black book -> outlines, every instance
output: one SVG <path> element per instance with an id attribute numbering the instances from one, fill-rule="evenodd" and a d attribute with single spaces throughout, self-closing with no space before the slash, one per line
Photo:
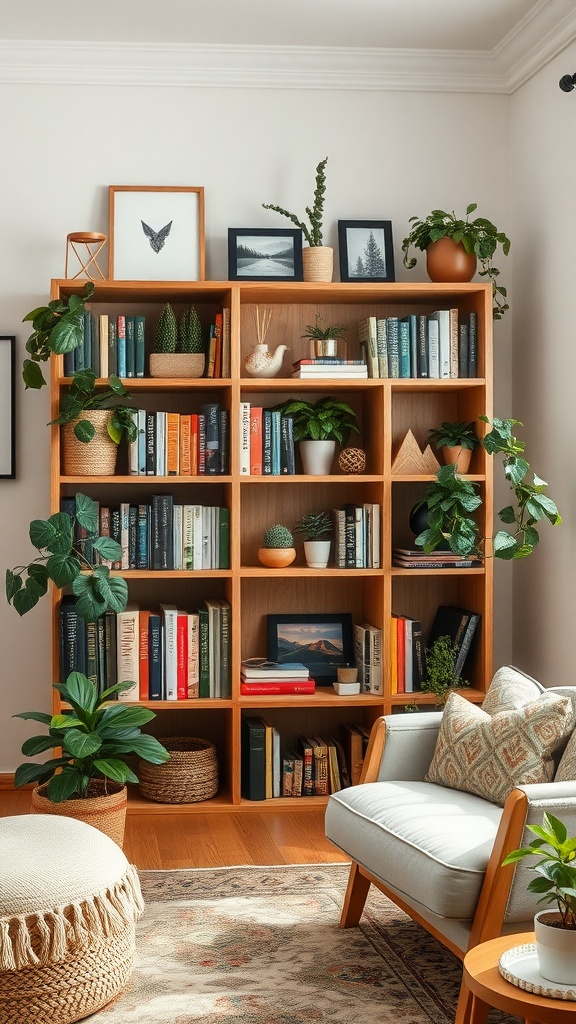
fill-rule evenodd
<path id="1" fill-rule="evenodd" d="M 457 675 L 461 675 L 472 645 L 481 617 L 478 613 L 471 613 L 470 617 L 467 624 L 464 632 L 455 664 L 455 671 Z"/>
<path id="2" fill-rule="evenodd" d="M 477 342 L 478 320 L 477 313 L 473 311 L 469 313 L 468 332 L 468 377 L 473 378 L 477 377 Z"/>
<path id="3" fill-rule="evenodd" d="M 152 495 L 152 570 L 173 570 L 173 495 Z"/>
<path id="4" fill-rule="evenodd" d="M 479 621 L 480 615 L 464 608 L 453 606 L 439 605 L 428 636 L 427 648 L 430 649 L 435 640 L 443 636 L 448 636 L 458 652 L 455 663 L 455 674 L 461 674 Z"/>
<path id="5" fill-rule="evenodd" d="M 85 676 L 98 688 L 98 654 L 97 625 L 95 621 L 85 623 L 86 635 L 86 667 Z"/>
<path id="6" fill-rule="evenodd" d="M 418 335 L 417 358 L 417 378 L 428 378 L 429 374 L 428 359 L 428 347 L 427 324 L 427 319 L 426 315 L 418 315 Z"/>
<path id="7" fill-rule="evenodd" d="M 295 475 L 295 460 L 292 417 L 286 416 L 281 416 L 281 436 L 280 443 L 281 465 L 281 474 Z"/>
<path id="8" fill-rule="evenodd" d="M 79 619 L 76 606 L 77 599 L 69 594 L 61 599 L 59 615 L 60 635 L 60 679 L 63 683 L 71 672 L 80 670 L 78 664 L 78 635 L 79 627 L 84 628 L 84 621 Z"/>
<path id="9" fill-rule="evenodd" d="M 116 613 L 108 610 L 105 614 L 105 632 L 104 636 L 105 650 L 105 690 L 117 683 L 117 647 L 116 638 L 117 624 Z"/>
<path id="10" fill-rule="evenodd" d="M 345 568 L 356 568 L 356 537 L 355 514 L 355 505 L 351 504 L 346 504 L 343 506 L 345 515 Z"/>
<path id="11" fill-rule="evenodd" d="M 421 686 L 426 674 L 426 666 L 424 640 L 421 623 L 415 620 L 412 625 L 412 641 L 413 657 L 412 661 L 413 673 L 413 691 L 417 692 L 421 690 Z"/>
<path id="12" fill-rule="evenodd" d="M 458 365 L 458 376 L 461 378 L 466 378 L 469 376 L 468 367 L 468 352 L 469 342 L 468 335 L 469 331 L 468 324 L 464 323 L 459 323 L 459 330 Z"/>
<path id="13" fill-rule="evenodd" d="M 219 470 L 220 474 L 227 474 L 229 471 L 229 411 L 221 408 L 219 415 Z"/>
<path id="14" fill-rule="evenodd" d="M 106 647 L 105 628 L 106 630 L 105 616 L 101 615 L 97 620 L 96 624 L 97 638 L 97 667 L 98 693 L 102 693 L 106 686 Z"/>
<path id="15" fill-rule="evenodd" d="M 254 716 L 243 716 L 241 724 L 241 787 L 243 797 L 250 800 L 266 800 L 266 728 L 262 718 Z"/>
<path id="16" fill-rule="evenodd" d="M 219 474 L 220 470 L 219 437 L 219 420 L 220 406 L 216 403 L 207 403 L 201 406 L 203 416 L 205 419 L 205 473 L 209 475 Z"/>
<path id="17" fill-rule="evenodd" d="M 162 633 L 162 622 L 160 614 L 155 613 L 151 613 L 149 619 L 148 639 L 149 655 L 149 700 L 161 700 L 163 695 L 163 656 Z"/>
<path id="18" fill-rule="evenodd" d="M 91 366 L 97 378 L 101 377 L 100 364 L 100 344 L 99 323 L 99 319 L 91 313 L 90 316 L 91 343 Z"/>
<path id="19" fill-rule="evenodd" d="M 146 433 L 145 437 L 146 449 L 146 475 L 155 475 L 155 461 L 156 439 L 156 416 L 155 412 L 146 411 Z"/>
<path id="20" fill-rule="evenodd" d="M 108 369 L 109 375 L 117 375 L 118 368 L 117 359 L 117 325 L 113 318 L 109 316 L 108 329 Z"/>

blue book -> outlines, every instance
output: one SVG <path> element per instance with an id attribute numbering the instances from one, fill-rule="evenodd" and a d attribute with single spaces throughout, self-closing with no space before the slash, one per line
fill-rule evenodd
<path id="1" fill-rule="evenodd" d="M 400 377 L 400 351 L 399 322 L 398 317 L 388 317 L 387 322 L 388 365 L 388 377 L 396 379 Z"/>
<path id="2" fill-rule="evenodd" d="M 136 555 L 136 569 L 149 569 L 149 523 L 150 515 L 149 506 L 143 503 L 138 505 L 137 520 Z"/>
<path id="3" fill-rule="evenodd" d="M 399 321 L 398 327 L 399 331 L 399 377 L 404 379 L 411 377 L 410 366 L 411 336 L 410 329 L 410 322 L 404 318 Z"/>
<path id="4" fill-rule="evenodd" d="M 121 378 L 126 378 L 127 374 L 126 353 L 126 317 L 120 314 L 117 319 L 117 375 Z"/>
<path id="5" fill-rule="evenodd" d="M 136 373 L 135 340 L 135 318 L 132 316 L 126 316 L 125 320 L 126 348 L 126 371 L 125 376 L 129 378 L 135 377 Z"/>
<path id="6" fill-rule="evenodd" d="M 278 410 L 272 410 L 271 450 L 271 455 L 272 475 L 280 475 L 281 471 L 281 412 Z"/>

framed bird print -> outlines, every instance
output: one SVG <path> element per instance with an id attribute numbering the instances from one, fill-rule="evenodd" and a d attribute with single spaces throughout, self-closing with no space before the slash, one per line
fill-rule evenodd
<path id="1" fill-rule="evenodd" d="M 126 186 L 110 185 L 109 190 L 109 279 L 143 281 L 203 281 L 205 276 L 204 188 L 200 187 L 154 186 Z"/>

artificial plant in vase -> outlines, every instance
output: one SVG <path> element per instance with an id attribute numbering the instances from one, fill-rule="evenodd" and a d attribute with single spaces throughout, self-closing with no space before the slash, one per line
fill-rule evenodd
<path id="1" fill-rule="evenodd" d="M 270 209 L 286 217 L 300 229 L 308 245 L 303 251 L 304 281 L 331 281 L 333 270 L 333 249 L 323 245 L 323 213 L 326 175 L 324 171 L 329 157 L 325 157 L 316 167 L 316 174 L 314 196 L 312 207 L 306 207 L 306 213 L 308 217 L 308 223 L 282 207 L 274 204 L 262 204 L 265 209 Z"/>

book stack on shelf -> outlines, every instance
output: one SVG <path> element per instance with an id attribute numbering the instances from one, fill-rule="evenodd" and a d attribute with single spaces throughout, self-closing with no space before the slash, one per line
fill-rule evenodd
<path id="1" fill-rule="evenodd" d="M 100 694 L 118 681 L 132 681 L 132 688 L 121 693 L 117 699 L 126 702 L 165 700 L 175 701 L 205 698 L 229 699 L 231 695 L 231 631 L 229 602 L 208 597 L 196 611 L 187 612 L 169 604 L 162 604 L 158 611 L 146 610 L 131 602 L 122 613 L 108 612 L 93 622 L 87 622 L 78 616 L 75 597 L 64 596 L 60 605 L 60 661 L 64 679 L 72 670 L 81 672 L 94 683 Z"/>
<path id="2" fill-rule="evenodd" d="M 240 475 L 295 475 L 295 455 L 292 417 L 283 415 L 279 409 L 268 408 L 252 405 L 248 402 L 240 402 Z"/>
<path id="3" fill-rule="evenodd" d="M 380 568 L 380 505 L 373 503 L 365 503 L 358 505 L 348 503 L 332 511 L 334 522 L 334 564 L 339 568 Z"/>
<path id="4" fill-rule="evenodd" d="M 363 319 L 358 326 L 359 345 L 367 364 L 368 376 L 372 378 L 434 378 L 438 379 L 459 378 L 473 378 L 477 376 L 477 344 L 478 320 L 476 311 L 461 315 L 456 308 L 438 310 L 430 314 L 410 314 L 404 317 L 393 317 L 380 318 L 372 316 Z"/>
<path id="5" fill-rule="evenodd" d="M 368 378 L 368 368 L 363 359 L 355 360 L 341 359 L 334 357 L 324 357 L 320 358 L 304 358 L 293 363 L 292 377 L 303 379 L 337 379 L 341 378 L 364 379 Z"/>
<path id="6" fill-rule="evenodd" d="M 242 792 L 247 800 L 263 800 L 281 797 L 324 797 L 351 785 L 351 771 L 346 755 L 344 740 L 340 741 L 333 736 L 299 735 L 295 749 L 282 753 L 283 742 L 279 729 L 262 716 L 247 716 L 242 717 L 241 738 Z M 351 726 L 346 738 L 351 740 L 352 735 L 359 740 L 362 751 L 361 760 L 364 755 L 364 737 L 360 730 Z M 349 742 L 350 754 L 358 759 L 358 750 Z"/>
<path id="7" fill-rule="evenodd" d="M 354 624 L 354 642 L 356 666 L 358 670 L 358 677 L 360 684 L 360 691 L 364 693 L 383 694 L 382 641 L 382 630 L 368 623 Z"/>
<path id="8" fill-rule="evenodd" d="M 292 663 L 286 662 L 279 663 L 259 658 L 245 659 L 241 664 L 241 676 L 240 693 L 245 696 L 287 694 L 311 694 L 315 692 L 315 680 L 311 678 L 309 670 L 304 664 L 297 662 Z"/>
<path id="9" fill-rule="evenodd" d="M 437 550 L 426 554 L 421 548 L 415 549 L 400 548 L 394 547 L 392 554 L 392 565 L 398 567 L 406 569 L 462 569 L 482 567 L 483 563 L 481 559 L 475 557 L 463 558 L 457 553 L 447 550 Z"/>
<path id="10" fill-rule="evenodd" d="M 129 444 L 129 474 L 139 476 L 173 476 L 218 475 L 227 474 L 229 470 L 229 413 L 217 403 L 204 403 L 198 413 L 187 414 L 175 412 L 151 411 L 140 409 L 131 411 L 139 433 L 137 439 Z"/>
<path id="11" fill-rule="evenodd" d="M 425 651 L 425 643 L 421 623 L 411 617 L 393 614 L 391 618 L 389 642 L 391 666 L 391 693 L 411 693 L 419 691 L 426 672 Z"/>

